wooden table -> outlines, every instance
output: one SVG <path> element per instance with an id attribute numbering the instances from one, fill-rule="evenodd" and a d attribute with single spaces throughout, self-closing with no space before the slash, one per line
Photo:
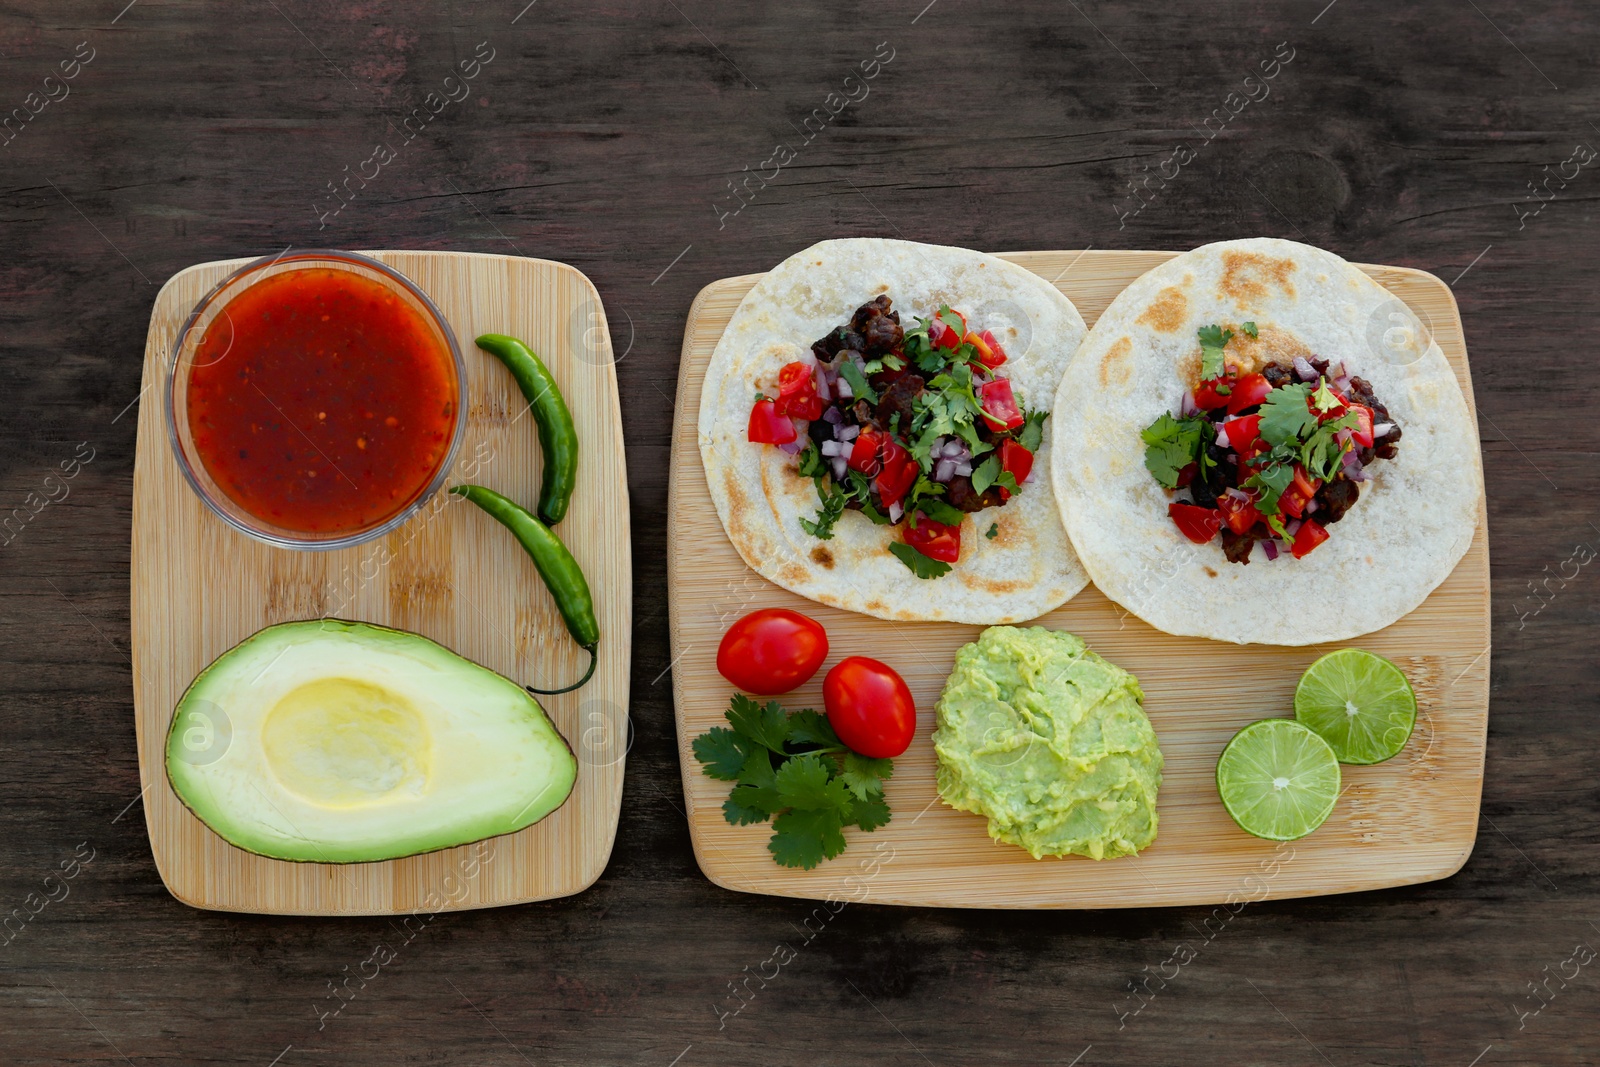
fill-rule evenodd
<path id="1" fill-rule="evenodd" d="M 9 403 L 0 457 L 0 827 L 0 1063 L 816 1064 L 1590 1064 L 1600 1058 L 1600 792 L 1596 788 L 1595 521 L 1600 396 L 1589 351 L 1600 284 L 1595 218 L 1593 20 L 1551 3 L 1328 4 L 896 3 L 853 13 L 842 5 L 578 4 L 234 5 L 14 4 L 0 29 L 6 131 L 0 271 L 0 384 Z M 1248 906 L 1221 922 L 1207 909 L 1057 913 L 944 911 L 856 906 L 810 920 L 814 905 L 720 891 L 698 873 L 688 847 L 669 700 L 663 523 L 670 416 L 684 313 L 709 280 L 760 270 L 824 236 L 886 235 L 988 248 L 1171 248 L 1258 234 L 1305 239 L 1360 261 L 1420 266 L 1453 283 L 1467 328 L 1484 442 L 1494 569 L 1492 705 L 1483 813 L 1476 852 L 1455 878 L 1404 890 Z M 141 350 L 156 287 L 191 262 L 279 251 L 289 245 L 505 252 L 565 260 L 589 274 L 605 299 L 618 352 L 635 535 L 634 743 L 615 853 L 598 885 L 569 900 L 438 917 L 418 931 L 384 919 L 292 920 L 193 911 L 169 897 L 155 872 L 138 803 L 128 636 L 130 494 Z"/>

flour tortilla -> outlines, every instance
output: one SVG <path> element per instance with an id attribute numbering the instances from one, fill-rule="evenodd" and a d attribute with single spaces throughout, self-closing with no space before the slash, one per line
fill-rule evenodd
<path id="1" fill-rule="evenodd" d="M 1446 358 L 1411 310 L 1350 263 L 1324 250 L 1281 239 L 1251 239 L 1210 244 L 1185 253 L 1141 276 L 1112 302 L 1076 353 L 1057 392 L 1053 419 L 1058 439 L 1075 442 L 1052 472 L 1068 533 L 1097 588 L 1145 621 L 1166 632 L 1237 642 L 1294 645 L 1343 640 L 1387 626 L 1413 610 L 1446 578 L 1469 546 L 1479 520 L 1483 490 L 1478 436 L 1460 387 Z M 1235 329 L 1226 351 L 1252 362 L 1318 355 L 1367 380 L 1403 431 L 1396 459 L 1375 461 L 1352 509 L 1329 529 L 1330 538 L 1305 558 L 1233 564 L 1224 559 L 1219 540 L 1195 546 L 1181 535 L 1166 513 L 1173 494 L 1161 488 L 1143 464 L 1142 430 L 1164 412 L 1176 412 L 1200 365 L 1197 329 L 1210 323 Z M 1257 323 L 1258 341 L 1241 334 L 1244 321 Z"/>
<path id="2" fill-rule="evenodd" d="M 878 294 L 888 294 L 906 329 L 945 303 L 965 313 L 976 329 L 991 328 L 1009 356 L 1004 371 L 1023 407 L 1046 408 L 1087 327 L 1071 302 L 1045 280 L 1007 261 L 966 249 L 881 239 L 823 241 L 782 262 L 746 295 L 730 321 L 707 368 L 698 424 L 700 448 L 713 501 L 730 539 L 748 565 L 778 585 L 825 604 L 891 620 L 947 620 L 984 625 L 1028 621 L 1058 606 L 1083 588 L 1088 579 L 1066 540 L 1050 477 L 1055 431 L 1047 418 L 1031 481 L 1005 505 L 969 515 L 962 524 L 962 559 L 938 579 L 919 579 L 887 549 L 900 528 L 875 525 L 859 512 L 845 511 L 826 542 L 802 529 L 800 518 L 814 519 L 820 504 L 813 481 L 798 474 L 798 458 L 746 439 L 751 404 L 758 389 L 775 396 L 777 373 Z M 997 537 L 984 536 L 997 523 Z"/>

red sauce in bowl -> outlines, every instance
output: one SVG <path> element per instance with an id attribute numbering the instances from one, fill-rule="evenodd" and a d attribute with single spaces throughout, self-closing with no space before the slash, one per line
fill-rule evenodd
<path id="1" fill-rule="evenodd" d="M 432 323 L 416 307 L 379 282 L 348 271 L 315 266 L 266 276 L 231 298 L 195 350 L 183 400 L 195 450 L 212 480 L 243 510 L 277 527 L 309 534 L 352 534 L 377 526 L 405 509 L 426 490 L 449 453 L 458 414 L 459 387 L 452 353 Z"/>

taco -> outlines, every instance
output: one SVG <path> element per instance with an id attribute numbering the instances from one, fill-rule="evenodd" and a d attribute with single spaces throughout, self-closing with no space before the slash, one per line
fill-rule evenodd
<path id="1" fill-rule="evenodd" d="M 1330 252 L 1287 240 L 1255 239 L 1210 244 L 1176 257 L 1141 276 L 1112 302 L 1075 355 L 1057 393 L 1053 418 L 1058 439 L 1075 443 L 1053 466 L 1055 485 L 1070 538 L 1097 588 L 1164 632 L 1233 641 L 1291 645 L 1340 640 L 1387 626 L 1413 610 L 1447 577 L 1472 541 L 1482 507 L 1482 476 L 1475 424 L 1453 370 L 1413 312 L 1359 269 Z"/>
<path id="2" fill-rule="evenodd" d="M 1086 329 L 1072 303 L 1044 279 L 998 258 L 965 249 L 880 239 L 824 241 L 784 261 L 746 294 L 720 340 L 707 369 L 699 416 L 699 444 L 713 501 L 730 539 L 746 562 L 770 581 L 819 602 L 883 618 L 995 624 L 1033 619 L 1078 593 L 1087 580 L 1066 539 L 1050 480 L 1053 431 L 1047 410 L 1068 361 Z"/>

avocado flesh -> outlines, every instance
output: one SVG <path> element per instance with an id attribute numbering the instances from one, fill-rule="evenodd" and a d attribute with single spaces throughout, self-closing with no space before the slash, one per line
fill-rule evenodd
<path id="1" fill-rule="evenodd" d="M 379 861 L 451 847 L 523 829 L 557 809 L 571 793 L 578 768 L 572 752 L 536 700 L 519 685 L 418 635 L 363 623 L 316 620 L 268 626 L 222 655 L 197 676 L 176 707 L 167 743 L 167 774 L 178 797 L 217 834 L 242 849 L 277 859 L 333 863 Z"/>

